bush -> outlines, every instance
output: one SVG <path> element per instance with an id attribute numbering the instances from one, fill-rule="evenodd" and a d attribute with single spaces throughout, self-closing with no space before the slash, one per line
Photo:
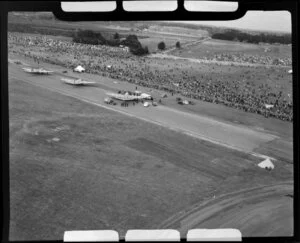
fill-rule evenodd
<path id="1" fill-rule="evenodd" d="M 127 36 L 125 40 L 121 41 L 121 43 L 119 44 L 126 46 L 128 46 L 130 48 L 137 49 L 142 48 L 142 46 L 140 42 L 139 43 L 138 39 L 136 35 L 131 35 Z"/>
<path id="2" fill-rule="evenodd" d="M 79 43 L 96 45 L 102 44 L 100 45 L 107 44 L 107 40 L 100 34 L 102 33 L 95 32 L 91 30 L 80 30 L 76 32 L 73 38 L 73 41 Z"/>
<path id="3" fill-rule="evenodd" d="M 119 39 L 113 39 L 109 40 L 106 40 L 106 44 L 110 46 L 119 46 L 120 44 L 120 43 Z"/>
<path id="4" fill-rule="evenodd" d="M 120 35 L 116 32 L 114 35 L 114 39 L 120 39 Z"/>
<path id="5" fill-rule="evenodd" d="M 143 48 L 142 47 L 136 48 L 130 48 L 130 52 L 135 55 L 139 55 L 138 56 L 149 54 L 149 51 L 147 46 Z"/>
<path id="6" fill-rule="evenodd" d="M 177 41 L 176 44 L 176 48 L 179 48 L 177 49 L 181 48 L 181 45 L 179 41 Z"/>
<path id="7" fill-rule="evenodd" d="M 158 48 L 159 50 L 163 50 L 167 47 L 166 46 L 164 42 L 160 42 L 159 44 L 158 42 Z"/>

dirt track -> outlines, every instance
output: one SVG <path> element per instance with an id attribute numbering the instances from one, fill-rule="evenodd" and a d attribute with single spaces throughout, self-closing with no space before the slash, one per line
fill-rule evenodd
<path id="1" fill-rule="evenodd" d="M 223 195 L 199 205 L 188 211 L 180 212 L 167 220 L 160 225 L 160 228 L 176 228 L 185 236 L 188 230 L 194 228 L 214 228 L 218 227 L 223 228 L 236 228 L 240 230 L 243 236 L 258 236 L 265 235 L 280 236 L 284 233 L 290 235 L 292 234 L 291 230 L 293 223 L 293 212 L 292 208 L 293 202 L 293 182 L 289 182 L 280 184 L 262 187 L 252 188 Z M 289 203 L 287 203 L 287 197 L 291 198 Z M 278 214 L 272 214 L 275 210 Z M 281 233 L 276 235 L 276 231 Z"/>

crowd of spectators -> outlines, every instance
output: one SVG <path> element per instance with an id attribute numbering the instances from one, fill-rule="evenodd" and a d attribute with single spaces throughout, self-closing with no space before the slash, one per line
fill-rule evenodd
<path id="1" fill-rule="evenodd" d="M 216 80 L 189 75 L 188 70 L 181 70 L 179 64 L 176 68 L 176 73 L 172 69 L 164 68 L 154 68 L 147 63 L 154 61 L 146 57 L 138 57 L 133 55 L 121 47 L 114 47 L 102 45 L 91 45 L 74 43 L 71 41 L 65 41 L 53 39 L 43 36 L 30 36 L 20 35 L 16 33 L 9 33 L 8 38 L 9 50 L 17 52 L 19 49 L 19 54 L 23 54 L 29 57 L 53 64 L 58 64 L 68 68 L 73 68 L 79 64 L 85 67 L 86 71 L 92 73 L 134 83 L 138 85 L 174 93 L 179 93 L 187 97 L 223 105 L 246 111 L 263 115 L 267 117 L 272 117 L 287 121 L 293 121 L 293 105 L 291 97 L 287 98 L 280 90 L 275 91 L 266 84 L 258 87 L 249 85 L 242 80 L 222 80 L 222 75 Z M 266 104 L 270 104 L 274 106 L 267 108 Z"/>
<path id="2" fill-rule="evenodd" d="M 269 56 L 255 55 L 250 55 L 238 53 L 239 54 L 222 53 L 221 54 L 217 54 L 215 55 L 211 58 L 203 58 L 207 60 L 222 61 L 234 62 L 247 63 L 255 64 L 272 65 L 287 66 L 291 66 L 292 64 L 292 59 L 290 58 L 273 58 Z"/>

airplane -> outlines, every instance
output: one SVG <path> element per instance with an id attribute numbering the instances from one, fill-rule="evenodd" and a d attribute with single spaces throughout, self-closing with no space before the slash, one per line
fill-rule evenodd
<path id="1" fill-rule="evenodd" d="M 111 97 L 115 99 L 126 101 L 130 101 L 139 100 L 147 99 L 151 100 L 152 98 L 151 96 L 145 93 L 141 93 L 140 95 L 135 95 L 129 94 L 127 91 L 125 94 L 115 93 L 105 93 L 110 97 Z"/>
<path id="2" fill-rule="evenodd" d="M 80 85 L 82 86 L 84 85 L 95 84 L 96 82 L 85 81 L 79 78 L 80 79 L 74 79 L 62 78 L 61 80 L 66 83 L 71 85 L 80 86 Z"/>
<path id="3" fill-rule="evenodd" d="M 47 75 L 54 72 L 55 71 L 44 70 L 46 69 L 40 68 L 34 68 L 30 67 L 32 68 L 21 68 L 26 72 L 36 74 L 40 74 L 44 75 L 42 74 L 47 74 Z"/>
<path id="4" fill-rule="evenodd" d="M 139 96 L 126 94 L 112 93 L 107 93 L 105 94 L 112 98 L 119 100 L 126 101 L 130 101 L 142 99 Z"/>

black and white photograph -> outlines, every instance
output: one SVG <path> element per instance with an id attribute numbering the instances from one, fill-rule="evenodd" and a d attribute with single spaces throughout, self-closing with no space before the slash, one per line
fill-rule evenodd
<path id="1" fill-rule="evenodd" d="M 9 241 L 62 240 L 65 231 L 82 230 L 115 230 L 123 240 L 128 229 L 175 229 L 184 237 L 190 229 L 238 229 L 244 237 L 288 237 L 294 235 L 293 103 L 292 32 L 291 12 L 285 11 L 249 11 L 240 19 L 225 21 L 159 20 L 119 21 L 61 21 L 51 12 L 9 11 L 7 28 L 9 123 L 9 195 L 10 199 Z"/>

